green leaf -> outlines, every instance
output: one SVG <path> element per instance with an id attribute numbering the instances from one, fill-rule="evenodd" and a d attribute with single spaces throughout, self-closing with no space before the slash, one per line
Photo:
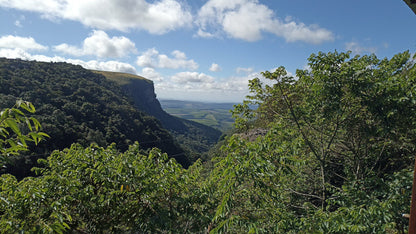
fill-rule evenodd
<path id="1" fill-rule="evenodd" d="M 15 133 L 19 136 L 21 136 L 21 132 L 16 121 L 13 119 L 7 119 L 4 121 L 6 125 L 5 124 L 6 129 L 8 127 Z"/>

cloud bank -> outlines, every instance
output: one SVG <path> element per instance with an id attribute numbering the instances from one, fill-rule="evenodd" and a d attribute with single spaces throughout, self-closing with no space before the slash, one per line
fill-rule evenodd
<path id="1" fill-rule="evenodd" d="M 155 48 L 151 48 L 144 52 L 138 57 L 136 62 L 138 66 L 142 67 L 159 68 L 164 68 L 175 69 L 184 68 L 192 70 L 198 69 L 199 65 L 195 61 L 191 59 L 187 59 L 185 53 L 178 50 L 174 50 L 171 54 L 172 58 L 165 54 L 160 54 Z"/>
<path id="2" fill-rule="evenodd" d="M 133 29 L 144 30 L 152 34 L 161 34 L 187 27 L 196 27 L 196 36 L 206 38 L 212 38 L 225 36 L 252 42 L 260 40 L 265 33 L 273 34 L 278 37 L 282 37 L 288 42 L 295 42 L 299 41 L 314 44 L 318 44 L 335 40 L 332 32 L 317 25 L 307 25 L 301 22 L 279 19 L 273 10 L 256 0 L 209 0 L 198 10 L 197 14 L 192 15 L 191 11 L 184 1 L 172 0 L 147 1 L 143 0 L 66 0 L 0 0 L 0 6 L 3 7 L 39 13 L 43 18 L 51 20 L 74 20 L 94 29 L 128 31 Z M 69 51 L 72 47 L 63 45 L 59 49 Z"/>
<path id="3" fill-rule="evenodd" d="M 137 52 L 135 45 L 132 41 L 125 37 L 114 37 L 110 38 L 104 31 L 98 30 L 94 30 L 91 35 L 84 40 L 81 47 L 69 45 L 65 43 L 55 46 L 53 50 L 60 52 L 71 55 L 78 56 L 93 55 L 101 58 L 110 57 L 123 57 L 131 53 Z"/>
<path id="4" fill-rule="evenodd" d="M 271 33 L 279 37 L 283 37 L 288 42 L 293 42 L 300 41 L 313 44 L 319 44 L 328 41 L 334 41 L 334 34 L 328 30 L 315 25 L 308 26 L 303 23 L 299 23 L 292 21 L 283 21 L 277 18 L 272 10 L 265 5 L 260 4 L 258 0 L 236 0 L 230 1 L 214 0 L 210 0 L 199 10 L 196 23 L 200 27 L 196 35 L 203 37 L 220 37 L 224 33 L 229 37 L 252 42 L 262 39 L 263 33 Z"/>
<path id="5" fill-rule="evenodd" d="M 17 36 L 7 35 L 8 36 L 4 36 L 0 37 L 0 48 L 6 48 L 11 49 L 18 48 L 24 50 L 38 50 L 43 51 L 48 49 L 49 48 L 38 43 L 31 37 L 21 37 Z"/>
<path id="6" fill-rule="evenodd" d="M 144 0 L 54 0 L 0 0 L 0 6 L 15 9 L 40 13 L 43 18 L 54 20 L 58 20 L 63 19 L 77 21 L 92 28 L 108 30 L 113 29 L 123 31 L 127 31 L 131 29 L 136 29 L 145 30 L 152 34 L 162 34 L 184 27 L 191 25 L 192 19 L 192 15 L 179 1 L 171 0 L 164 0 L 148 2 Z"/>

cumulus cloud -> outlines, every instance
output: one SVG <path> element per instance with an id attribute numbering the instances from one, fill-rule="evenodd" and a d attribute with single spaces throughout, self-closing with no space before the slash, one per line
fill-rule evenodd
<path id="1" fill-rule="evenodd" d="M 183 99 L 201 101 L 211 101 L 215 102 L 220 101 L 237 102 L 241 102 L 248 93 L 248 81 L 260 75 L 254 72 L 243 76 L 237 76 L 229 77 L 225 79 L 221 79 L 210 76 L 203 73 L 193 72 L 181 72 L 169 77 L 168 77 L 162 82 L 155 82 L 155 89 L 158 97 L 172 99 L 176 94 L 180 93 L 180 98 Z"/>
<path id="2" fill-rule="evenodd" d="M 69 0 L 0 0 L 0 6 L 15 9 L 40 13 L 43 18 L 54 20 L 59 19 L 64 19 L 77 21 L 87 26 L 100 29 L 114 29 L 124 31 L 131 29 L 140 29 L 145 30 L 153 34 L 163 34 L 170 31 L 190 25 L 192 21 L 192 14 L 179 1 L 173 0 L 161 0 L 148 2 L 144 0 L 90 0 L 86 1 L 82 0 L 73 1 Z"/>
<path id="3" fill-rule="evenodd" d="M 77 59 L 68 59 L 58 56 L 51 57 L 43 55 L 39 55 L 35 54 L 33 55 L 24 50 L 20 48 L 13 49 L 0 49 L 0 57 L 4 57 L 14 59 L 18 58 L 25 60 L 33 60 L 45 62 L 65 62 L 73 64 L 80 65 L 86 69 L 99 70 L 120 72 L 124 72 L 133 74 L 137 74 L 136 70 L 131 64 L 115 61 L 101 61 L 93 60 L 85 61 Z"/>
<path id="4" fill-rule="evenodd" d="M 91 35 L 84 40 L 81 47 L 74 46 L 66 44 L 61 44 L 54 47 L 56 51 L 76 56 L 93 55 L 99 57 L 122 57 L 128 55 L 129 53 L 133 53 L 137 52 L 135 45 L 132 41 L 127 38 L 123 36 L 119 37 L 114 37 L 110 38 L 104 31 L 98 30 L 94 30 Z"/>
<path id="5" fill-rule="evenodd" d="M 6 48 L 11 49 L 18 48 L 24 50 L 46 50 L 49 48 L 46 46 L 44 46 L 38 43 L 31 37 L 21 37 L 17 36 L 7 35 L 8 36 L 4 36 L 0 37 L 0 48 Z"/>
<path id="6" fill-rule="evenodd" d="M 213 83 L 214 79 L 214 78 L 210 76 L 203 73 L 193 72 L 181 72 L 172 76 L 172 81 L 173 81 L 180 84 L 193 83 Z"/>
<path id="7" fill-rule="evenodd" d="M 163 78 L 161 74 L 156 71 L 155 70 L 155 69 L 149 67 L 144 67 L 139 75 L 148 79 L 155 81 L 163 81 Z"/>
<path id="8" fill-rule="evenodd" d="M 214 63 L 212 63 L 211 67 L 208 69 L 213 72 L 218 72 L 222 70 L 222 69 L 218 64 Z"/>
<path id="9" fill-rule="evenodd" d="M 101 61 L 93 60 L 87 61 L 77 60 L 67 59 L 64 61 L 71 63 L 80 65 L 84 67 L 85 68 L 95 70 L 101 70 L 108 71 L 121 72 L 133 74 L 137 74 L 137 72 L 135 68 L 131 65 L 130 64 L 117 61 Z"/>
<path id="10" fill-rule="evenodd" d="M 174 57 L 170 57 L 165 54 L 160 54 L 154 47 L 144 52 L 138 57 L 136 62 L 138 66 L 142 67 L 159 68 L 167 68 L 174 69 L 185 68 L 189 69 L 194 70 L 198 69 L 198 64 L 193 60 L 188 60 L 186 56 L 183 52 L 176 50 L 170 54 Z"/>
<path id="11" fill-rule="evenodd" d="M 258 0 L 236 0 L 230 1 L 210 0 L 199 10 L 196 22 L 199 27 L 197 35 L 203 37 L 221 36 L 224 33 L 230 37 L 250 41 L 256 41 L 262 38 L 262 34 L 265 32 L 271 33 L 283 38 L 289 42 L 301 41 L 314 44 L 318 44 L 326 41 L 330 41 L 334 40 L 334 34 L 328 30 L 315 25 L 308 26 L 303 23 L 296 23 L 289 18 L 285 21 L 280 20 L 275 16 L 274 12 L 265 5 L 260 4 Z"/>

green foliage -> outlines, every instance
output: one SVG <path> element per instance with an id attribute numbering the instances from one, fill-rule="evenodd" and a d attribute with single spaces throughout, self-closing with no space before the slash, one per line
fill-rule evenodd
<path id="1" fill-rule="evenodd" d="M 74 144 L 71 148 L 60 151 L 56 151 L 46 160 L 41 161 L 47 167 L 35 170 L 42 175 L 33 179 L 29 177 L 19 182 L 10 175 L 1 176 L 0 230 L 18 230 L 30 232 L 62 232 L 66 230 L 72 230 L 77 232 L 98 233 L 106 232 L 117 233 L 133 230 L 137 232 L 149 233 L 162 232 L 166 230 L 176 230 L 182 233 L 187 232 L 199 227 L 199 218 L 197 212 L 194 191 L 200 168 L 199 162 L 187 170 L 156 148 L 145 155 L 140 153 L 140 148 L 138 144 L 132 145 L 125 153 L 121 153 L 112 145 L 106 149 L 93 145 L 87 148 Z"/>
<path id="2" fill-rule="evenodd" d="M 27 150 L 28 146 L 27 142 L 34 142 L 36 145 L 42 140 L 46 137 L 50 137 L 46 133 L 40 132 L 41 125 L 37 119 L 33 117 L 29 117 L 22 111 L 25 111 L 32 114 L 35 113 L 35 108 L 32 103 L 20 100 L 18 100 L 15 105 L 11 108 L 6 108 L 0 111 L 0 152 L 1 160 L 0 164 L 4 164 L 5 161 L 12 155 L 16 155 L 20 151 Z"/>
<path id="3" fill-rule="evenodd" d="M 138 110 L 130 101 L 128 97 L 117 84 L 108 80 L 103 76 L 77 66 L 65 63 L 46 63 L 30 61 L 15 60 L 2 58 L 0 62 L 0 108 L 11 107 L 17 99 L 30 100 L 37 108 L 35 118 L 42 123 L 43 131 L 54 137 L 43 140 L 37 147 L 29 147 L 30 154 L 46 157 L 55 149 L 61 150 L 68 147 L 73 143 L 79 143 L 85 146 L 95 142 L 101 146 L 106 146 L 114 142 L 122 150 L 126 150 L 130 144 L 139 140 L 144 150 L 157 147 L 171 155 L 175 155 L 179 162 L 187 166 L 191 164 L 184 155 L 184 151 L 174 140 L 170 133 L 162 127 L 158 120 Z M 24 162 L 28 161 L 29 165 L 23 165 L 19 162 L 14 163 L 26 167 L 25 171 L 16 173 L 20 178 L 29 175 L 30 169 L 38 157 L 26 155 L 18 158 Z M 17 169 L 9 164 L 5 172 L 11 172 Z"/>
<path id="4" fill-rule="evenodd" d="M 392 175 L 409 167 L 416 152 L 415 135 L 416 114 L 415 109 L 415 64 L 408 51 L 389 59 L 378 60 L 374 55 L 350 58 L 350 53 L 341 53 L 335 52 L 314 54 L 309 59 L 309 69 L 296 71 L 297 79 L 288 76 L 284 68 L 280 67 L 274 72 L 263 72 L 262 75 L 269 80 L 265 86 L 258 77 L 248 83 L 251 93 L 243 104 L 236 106 L 233 114 L 236 118 L 236 126 L 244 132 L 254 128 L 261 127 L 285 136 L 285 142 L 278 135 L 274 138 L 278 145 L 285 145 L 288 141 L 290 149 L 299 146 L 296 158 L 306 163 L 298 164 L 281 182 L 293 208 L 288 211 L 301 218 L 297 225 L 298 231 L 325 233 L 371 233 L 403 231 L 405 224 L 398 211 L 406 212 L 410 203 L 408 195 L 391 197 L 393 182 Z M 366 186 L 345 191 L 349 186 L 364 183 Z M 256 110 L 249 109 L 249 105 L 258 105 Z M 360 190 L 366 191 L 365 196 L 360 196 Z M 402 177 L 401 183 L 406 185 L 406 180 Z M 353 199 L 355 203 L 342 203 Z"/>
<path id="5" fill-rule="evenodd" d="M 390 59 L 379 60 L 374 55 L 350 58 L 350 53 L 333 53 L 313 55 L 309 58 L 310 70 L 297 70 L 297 79 L 288 76 L 283 66 L 272 72 L 262 74 L 274 84 L 264 85 L 259 78 L 250 82 L 251 96 L 234 110 L 241 132 L 227 137 L 217 155 L 206 167 L 199 160 L 187 170 L 156 148 L 144 154 L 137 143 L 122 154 L 114 145 L 104 148 L 95 145 L 85 148 L 77 143 L 62 151 L 55 151 L 47 160 L 43 160 L 44 168 L 36 170 L 41 176 L 18 181 L 11 175 L 0 176 L 0 229 L 8 231 L 102 233 L 405 233 L 409 222 L 401 216 L 410 209 L 413 158 L 415 154 L 416 94 L 414 61 L 408 52 L 399 54 Z M 257 130 L 260 134 L 246 137 Z M 257 109 L 247 108 L 255 104 Z"/>
<path id="6" fill-rule="evenodd" d="M 211 188 L 216 205 L 215 212 L 210 224 L 212 233 L 227 233 L 231 232 L 235 233 L 246 232 L 261 232 L 268 233 L 283 232 L 288 231 L 294 216 L 287 208 L 288 202 L 281 184 L 285 177 L 292 172 L 292 168 L 298 163 L 296 157 L 296 147 L 290 148 L 286 144 L 279 145 L 276 132 L 269 132 L 265 137 L 261 137 L 253 142 L 249 142 L 245 141 L 238 136 L 234 136 L 228 139 L 228 144 L 223 146 L 222 150 L 225 155 L 224 157 L 213 159 L 218 161 L 215 165 L 208 180 L 208 184 Z"/>

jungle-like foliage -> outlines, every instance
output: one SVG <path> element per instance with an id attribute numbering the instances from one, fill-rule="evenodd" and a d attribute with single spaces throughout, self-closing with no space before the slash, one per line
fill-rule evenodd
<path id="1" fill-rule="evenodd" d="M 6 232 L 23 232 L 132 233 L 406 233 L 408 222 L 401 214 L 409 212 L 415 142 L 416 106 L 415 63 L 408 51 L 380 61 L 374 55 L 350 57 L 349 53 L 314 53 L 309 59 L 309 70 L 297 70 L 297 78 L 289 77 L 282 66 L 273 72 L 263 72 L 267 85 L 257 78 L 250 82 L 251 94 L 245 102 L 235 107 L 236 126 L 241 132 L 225 138 L 221 148 L 208 167 L 198 161 L 186 170 L 158 149 L 143 154 L 136 143 L 122 154 L 114 145 L 104 148 L 94 145 L 86 148 L 76 143 L 63 151 L 56 151 L 46 160 L 41 160 L 45 167 L 36 170 L 41 176 L 18 181 L 11 175 L 0 176 L 0 229 Z M 255 137 L 249 133 L 262 128 Z M 259 107 L 255 110 L 248 108 L 251 104 Z"/>

